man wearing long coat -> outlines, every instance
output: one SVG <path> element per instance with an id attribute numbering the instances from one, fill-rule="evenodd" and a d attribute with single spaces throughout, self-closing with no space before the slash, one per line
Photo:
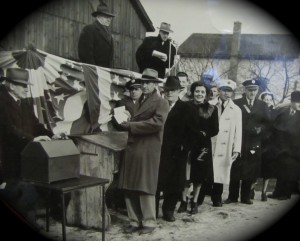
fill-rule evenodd
<path id="1" fill-rule="evenodd" d="M 219 123 L 219 132 L 217 136 L 212 138 L 213 154 L 213 160 L 214 182 L 212 194 L 212 200 L 214 206 L 222 206 L 222 200 L 223 184 L 229 184 L 230 179 L 230 175 L 231 165 L 240 154 L 241 153 L 242 137 L 242 114 L 241 110 L 231 99 L 232 94 L 236 87 L 236 83 L 231 80 L 224 80 L 218 87 L 220 94 L 218 103 L 216 105 L 218 109 Z"/>
<path id="2" fill-rule="evenodd" d="M 161 147 L 164 124 L 167 116 L 169 107 L 168 102 L 160 97 L 155 89 L 155 83 L 159 83 L 157 71 L 150 69 L 145 69 L 141 78 L 143 94 L 140 99 L 140 105 L 129 122 L 124 123 L 123 127 L 127 129 L 129 133 L 127 146 L 125 150 L 125 157 L 121 167 L 120 173 L 119 188 L 125 189 L 125 198 L 130 224 L 129 228 L 124 231 L 128 233 L 138 231 L 145 233 L 153 231 L 156 225 L 155 197 L 157 186 Z"/>
<path id="3" fill-rule="evenodd" d="M 251 200 L 251 188 L 260 174 L 261 162 L 261 140 L 265 125 L 268 120 L 268 113 L 266 104 L 256 98 L 258 92 L 259 84 L 260 84 L 258 80 L 247 80 L 242 83 L 245 87 L 245 95 L 240 99 L 234 101 L 237 106 L 242 110 L 242 147 L 241 156 L 232 164 L 229 189 L 229 195 L 225 203 L 237 202 L 238 201 L 240 185 L 240 180 L 242 180 L 241 189 L 241 202 L 247 204 L 254 204 Z"/>
<path id="4" fill-rule="evenodd" d="M 300 91 L 294 91 L 291 95 L 291 105 L 287 107 L 283 107 L 277 111 L 276 117 L 274 121 L 272 132 L 272 139 L 276 147 L 274 150 L 274 154 L 276 158 L 276 162 L 274 163 L 277 180 L 275 189 L 273 193 L 269 197 L 283 200 L 291 198 L 293 183 L 294 182 L 300 181 L 300 112 Z"/>
<path id="5" fill-rule="evenodd" d="M 190 137 L 188 131 L 188 116 L 186 103 L 179 99 L 180 85 L 178 78 L 174 76 L 169 76 L 166 81 L 164 88 L 165 98 L 169 101 L 169 105 L 171 106 L 164 128 L 163 141 L 162 145 L 159 170 L 158 185 L 157 202 L 156 206 L 158 215 L 160 191 L 162 191 L 164 199 L 162 205 L 163 219 L 167 221 L 175 221 L 174 212 L 177 203 L 181 196 L 181 194 L 184 189 L 186 181 L 186 170 L 187 157 L 190 146 L 189 141 Z"/>
<path id="6" fill-rule="evenodd" d="M 97 7 L 97 11 L 93 12 L 92 16 L 96 18 L 95 22 L 84 27 L 81 32 L 79 37 L 78 46 L 78 55 L 81 62 L 85 63 L 99 66 L 104 67 L 111 68 L 113 63 L 114 48 L 112 35 L 109 29 L 110 22 L 114 15 L 115 14 L 109 13 L 107 6 L 101 4 Z"/>

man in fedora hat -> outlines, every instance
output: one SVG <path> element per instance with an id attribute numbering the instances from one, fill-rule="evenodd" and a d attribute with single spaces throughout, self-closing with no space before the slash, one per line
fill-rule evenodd
<path id="1" fill-rule="evenodd" d="M 158 72 L 152 69 L 148 68 L 144 70 L 140 79 L 143 93 L 139 100 L 139 105 L 134 114 L 129 121 L 123 123 L 120 125 L 128 131 L 128 140 L 124 159 L 120 169 L 120 173 L 119 188 L 124 190 L 125 199 L 130 225 L 123 231 L 129 233 L 138 231 L 142 234 L 151 232 L 156 228 L 155 197 L 157 186 L 160 155 L 163 131 L 164 124 L 167 116 L 169 107 L 168 102 L 160 97 L 157 93 L 156 89 L 157 83 L 161 82 L 158 78 Z"/>
<path id="2" fill-rule="evenodd" d="M 257 80 L 247 80 L 242 83 L 245 88 L 245 93 L 243 97 L 234 101 L 234 103 L 242 110 L 242 145 L 241 154 L 232 165 L 231 170 L 228 199 L 224 203 L 229 204 L 227 203 L 237 202 L 239 197 L 239 189 L 241 196 L 241 203 L 248 204 L 253 204 L 252 198 L 253 196 L 255 183 L 260 174 L 261 160 L 261 142 L 264 132 L 265 126 L 269 120 L 267 105 L 262 101 L 257 98 L 260 82 Z M 240 180 L 242 181 L 240 185 Z"/>
<path id="3" fill-rule="evenodd" d="M 165 78 L 166 68 L 172 67 L 174 63 L 174 57 L 176 53 L 176 48 L 171 44 L 171 40 L 168 38 L 170 33 L 172 33 L 171 27 L 169 23 L 162 22 L 159 28 L 159 32 L 158 36 L 154 37 L 155 36 L 146 37 L 142 43 L 138 48 L 136 52 L 136 61 L 140 71 L 142 73 L 145 68 L 150 68 L 155 69 L 158 73 L 158 78 Z"/>
<path id="4" fill-rule="evenodd" d="M 300 91 L 296 90 L 291 93 L 291 101 L 289 106 L 282 107 L 276 110 L 276 116 L 274 120 L 271 137 L 272 141 L 274 141 L 274 146 L 277 147 L 273 150 L 276 162 L 274 164 L 275 172 L 275 176 L 277 179 L 275 188 L 272 194 L 269 194 L 268 197 L 274 199 L 283 200 L 290 199 L 293 191 L 293 187 L 294 183 L 300 181 L 300 148 L 299 150 L 300 142 Z"/>
<path id="5" fill-rule="evenodd" d="M 169 222 L 175 221 L 174 212 L 177 203 L 185 186 L 186 178 L 185 172 L 187 159 L 187 155 L 189 150 L 189 139 L 190 141 L 188 130 L 188 116 L 186 103 L 180 100 L 179 98 L 181 86 L 178 77 L 174 76 L 169 76 L 163 86 L 165 99 L 168 100 L 170 108 L 164 128 L 163 141 L 162 146 L 159 170 L 158 187 L 156 201 L 157 216 L 158 216 L 160 193 L 162 190 L 164 199 L 162 205 L 163 219 Z"/>
<path id="6" fill-rule="evenodd" d="M 96 11 L 92 12 L 92 16 L 96 19 L 95 22 L 84 27 L 81 32 L 79 37 L 78 48 L 78 55 L 81 62 L 98 66 L 111 68 L 113 65 L 113 53 L 114 55 L 113 38 L 109 28 L 112 20 L 115 15 L 109 12 L 108 8 L 106 3 L 101 2 L 98 6 Z"/>
<path id="7" fill-rule="evenodd" d="M 5 75 L 2 79 L 3 84 L 0 91 L 0 139 L 1 157 L 0 157 L 2 168 L 2 181 L 6 183 L 5 189 L 0 191 L 4 199 L 12 204 L 16 210 L 22 213 L 31 224 L 35 224 L 35 214 L 34 209 L 38 195 L 34 187 L 25 182 L 20 181 L 21 176 L 21 153 L 24 147 L 31 141 L 49 141 L 53 135 L 52 131 L 45 129 L 44 125 L 40 124 L 34 114 L 32 106 L 23 98 L 27 98 L 28 86 L 32 85 L 29 81 L 29 74 L 27 70 L 16 68 L 8 68 Z"/>

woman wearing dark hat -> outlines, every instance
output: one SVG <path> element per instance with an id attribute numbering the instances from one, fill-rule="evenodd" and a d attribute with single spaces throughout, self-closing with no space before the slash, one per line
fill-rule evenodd
<path id="1" fill-rule="evenodd" d="M 169 23 L 162 22 L 159 29 L 159 33 L 157 37 L 150 36 L 145 38 L 143 42 L 138 48 L 136 52 L 136 61 L 141 74 L 145 68 L 151 68 L 157 71 L 159 78 L 165 78 L 165 72 L 166 68 L 173 66 L 174 62 L 174 57 L 176 53 L 176 48 L 173 46 L 168 38 L 170 33 L 172 33 L 171 27 Z M 171 52 L 170 50 L 171 47 Z"/>
<path id="2" fill-rule="evenodd" d="M 84 27 L 79 37 L 78 48 L 78 55 L 81 62 L 98 66 L 111 68 L 113 65 L 113 56 L 114 52 L 112 35 L 108 27 L 109 27 L 112 19 L 115 15 L 109 12 L 107 5 L 104 3 L 98 4 L 97 10 L 92 13 L 92 15 L 97 20 L 93 23 Z"/>
<path id="3" fill-rule="evenodd" d="M 260 94 L 259 99 L 266 103 L 268 107 L 267 111 L 270 117 L 269 121 L 266 125 L 264 137 L 263 135 L 262 140 L 262 149 L 261 160 L 262 158 L 261 167 L 261 176 L 263 179 L 262 191 L 261 198 L 262 201 L 267 201 L 267 197 L 266 193 L 269 181 L 270 178 L 274 178 L 275 177 L 274 168 L 274 151 L 273 153 L 274 147 L 275 149 L 274 143 L 271 137 L 272 131 L 272 127 L 275 115 L 274 102 L 274 96 L 271 92 L 265 91 Z"/>

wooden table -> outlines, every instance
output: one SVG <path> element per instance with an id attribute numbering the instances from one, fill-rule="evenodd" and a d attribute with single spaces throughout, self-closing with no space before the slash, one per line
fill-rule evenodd
<path id="1" fill-rule="evenodd" d="M 72 192 L 78 190 L 85 189 L 90 187 L 99 186 L 102 188 L 102 241 L 106 240 L 105 239 L 105 205 L 103 205 L 105 202 L 105 184 L 109 184 L 109 180 L 107 179 L 100 178 L 81 175 L 80 178 L 75 178 L 59 181 L 53 182 L 49 184 L 47 183 L 43 183 L 39 182 L 29 181 L 29 183 L 40 188 L 45 189 L 48 193 L 49 197 L 51 192 L 55 192 L 59 193 L 61 197 L 62 211 L 62 231 L 63 241 L 66 241 L 66 218 L 65 201 L 64 194 Z M 46 231 L 49 232 L 49 208 L 48 197 L 46 203 Z"/>
<path id="2" fill-rule="evenodd" d="M 79 150 L 81 154 L 80 157 L 80 174 L 90 176 L 108 179 L 109 183 L 105 187 L 105 191 L 113 181 L 114 174 L 119 171 L 119 163 L 122 149 L 123 151 L 127 144 L 128 132 L 102 132 L 98 134 L 86 135 L 75 135 L 71 137 Z M 97 230 L 103 228 L 102 215 L 102 209 L 105 208 L 105 228 L 107 229 L 110 225 L 111 221 L 109 213 L 106 207 L 101 206 L 100 200 L 103 198 L 100 187 L 94 187 L 86 190 L 82 190 L 71 193 L 71 199 L 67 208 L 67 225 L 96 229 Z"/>

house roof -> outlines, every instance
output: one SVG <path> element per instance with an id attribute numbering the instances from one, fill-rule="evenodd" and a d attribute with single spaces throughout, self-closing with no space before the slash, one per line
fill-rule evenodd
<path id="1" fill-rule="evenodd" d="M 147 13 L 139 0 L 130 0 L 133 6 L 136 10 L 144 25 L 145 25 L 148 32 L 154 32 L 155 30 L 155 29 L 152 22 L 149 17 Z"/>
<path id="2" fill-rule="evenodd" d="M 239 57 L 243 59 L 275 59 L 284 57 L 289 59 L 298 58 L 300 51 L 300 47 L 299 43 L 293 35 L 283 34 L 241 34 Z M 207 58 L 210 57 L 224 59 L 230 58 L 231 44 L 232 34 L 209 34 L 193 33 L 179 46 L 178 53 L 183 57 Z"/>

